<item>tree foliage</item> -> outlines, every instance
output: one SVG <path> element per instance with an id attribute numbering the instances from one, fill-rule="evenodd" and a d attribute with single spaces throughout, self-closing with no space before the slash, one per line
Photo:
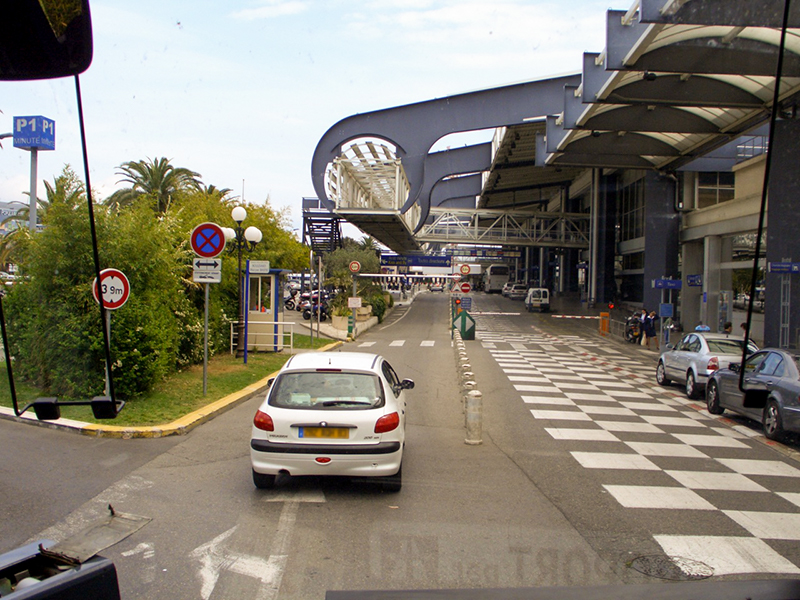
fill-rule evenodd
<path id="1" fill-rule="evenodd" d="M 182 191 L 200 189 L 202 185 L 200 181 L 200 174 L 186 168 L 173 166 L 167 158 L 160 158 L 126 162 L 121 165 L 117 174 L 123 176 L 120 182 L 128 183 L 132 187 L 119 190 L 110 196 L 107 201 L 111 206 L 121 207 L 144 201 L 149 201 L 156 212 L 161 213 L 166 212 L 175 196 Z"/>
<path id="2" fill-rule="evenodd" d="M 120 398 L 132 399 L 150 389 L 154 383 L 178 369 L 202 361 L 204 295 L 202 285 L 192 282 L 192 253 L 189 242 L 190 233 L 198 224 L 211 221 L 223 226 L 234 226 L 229 212 L 234 205 L 226 190 L 197 187 L 178 189 L 172 197 L 170 210 L 165 213 L 154 212 L 150 203 L 137 201 L 126 206 L 106 203 L 94 207 L 101 266 L 119 268 L 129 279 L 131 288 L 129 300 L 121 309 L 112 312 L 111 341 L 115 387 Z M 67 167 L 48 189 L 49 208 L 43 215 L 44 231 L 34 236 L 20 228 L 13 254 L 21 276 L 4 301 L 17 373 L 60 397 L 86 398 L 102 393 L 104 385 L 104 358 L 100 313 L 90 290 L 95 275 L 85 194 L 79 179 Z M 299 270 L 308 265 L 306 251 L 286 229 L 287 217 L 265 205 L 247 205 L 246 226 L 255 225 L 264 232 L 263 240 L 247 258 L 270 260 L 272 267 Z M 211 286 L 210 319 L 210 353 L 227 349 L 230 329 L 225 315 L 235 317 L 238 299 L 237 256 L 226 253 L 222 258 L 223 283 Z"/>

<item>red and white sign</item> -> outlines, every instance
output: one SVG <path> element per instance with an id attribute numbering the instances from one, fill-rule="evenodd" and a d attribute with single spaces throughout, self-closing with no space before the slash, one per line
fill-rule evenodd
<path id="1" fill-rule="evenodd" d="M 471 270 L 469 265 L 467 264 L 463 264 L 460 266 L 460 270 L 461 274 L 465 275 L 469 275 Z"/>
<path id="2" fill-rule="evenodd" d="M 460 283 L 460 291 L 465 294 L 470 292 L 471 290 L 471 284 L 468 282 L 464 282 Z"/>
<path id="3" fill-rule="evenodd" d="M 357 261 L 354 260 L 349 263 L 349 270 L 353 273 L 357 273 L 359 272 L 361 268 L 361 264 Z"/>
<path id="4" fill-rule="evenodd" d="M 214 223 L 209 222 L 201 224 L 194 228 L 190 237 L 190 243 L 193 251 L 199 256 L 203 258 L 212 258 L 221 254 L 225 247 L 226 242 L 224 234 L 220 226 Z"/>
<path id="5" fill-rule="evenodd" d="M 128 300 L 130 293 L 130 285 L 128 279 L 121 271 L 111 268 L 100 271 L 100 278 L 104 307 L 108 310 L 114 310 L 123 306 Z M 99 296 L 98 291 L 97 278 L 94 279 L 92 289 L 94 300 L 99 303 Z"/>

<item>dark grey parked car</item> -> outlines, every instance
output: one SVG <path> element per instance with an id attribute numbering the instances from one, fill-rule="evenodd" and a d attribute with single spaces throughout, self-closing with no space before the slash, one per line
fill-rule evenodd
<path id="1" fill-rule="evenodd" d="M 706 391 L 706 399 L 708 410 L 713 414 L 721 414 L 727 409 L 761 422 L 765 436 L 770 439 L 780 439 L 785 432 L 800 432 L 800 371 L 799 367 L 800 355 L 784 350 L 767 348 L 748 357 L 744 363 L 744 394 L 739 389 L 739 374 L 741 367 L 739 363 L 731 363 L 728 368 L 719 370 L 710 376 Z"/>

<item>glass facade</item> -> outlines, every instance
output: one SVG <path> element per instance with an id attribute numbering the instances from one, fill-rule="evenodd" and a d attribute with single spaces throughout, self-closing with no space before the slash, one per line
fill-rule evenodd
<path id="1" fill-rule="evenodd" d="M 696 204 L 696 208 L 704 208 L 734 199 L 735 193 L 734 185 L 735 181 L 735 176 L 733 172 L 702 172 L 697 174 L 697 181 Z"/>

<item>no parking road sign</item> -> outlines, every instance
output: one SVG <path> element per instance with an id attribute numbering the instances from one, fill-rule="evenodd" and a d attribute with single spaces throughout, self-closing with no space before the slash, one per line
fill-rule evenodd
<path id="1" fill-rule="evenodd" d="M 102 289 L 102 294 L 104 307 L 108 310 L 114 310 L 123 306 L 128 300 L 130 293 L 130 285 L 128 279 L 121 271 L 111 268 L 100 271 L 100 286 Z M 99 303 L 99 299 L 97 278 L 95 278 L 92 288 L 94 300 Z"/>
<path id="2" fill-rule="evenodd" d="M 214 223 L 207 222 L 199 225 L 193 229 L 190 239 L 192 250 L 199 256 L 205 258 L 212 258 L 221 254 L 225 247 L 226 240 L 221 227 Z"/>

